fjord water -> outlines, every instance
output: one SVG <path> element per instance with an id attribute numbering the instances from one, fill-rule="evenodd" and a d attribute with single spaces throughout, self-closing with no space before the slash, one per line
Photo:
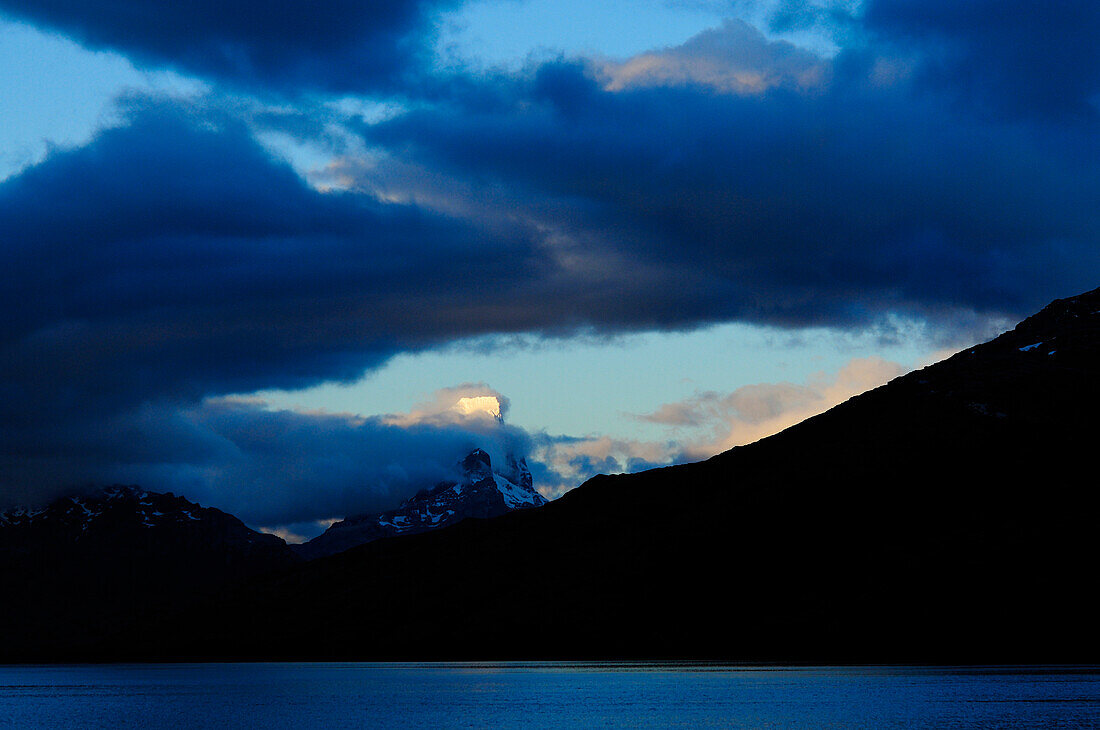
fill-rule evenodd
<path id="1" fill-rule="evenodd" d="M 859 728 L 1080 728 L 1100 726 L 1100 667 L 925 668 L 903 667 L 835 667 L 793 668 L 663 663 L 443 663 L 439 664 L 315 663 L 273 663 L 269 664 L 195 664 L 0 666 L 0 715 L 6 727 L 112 728 L 117 727 L 610 727 Z"/>

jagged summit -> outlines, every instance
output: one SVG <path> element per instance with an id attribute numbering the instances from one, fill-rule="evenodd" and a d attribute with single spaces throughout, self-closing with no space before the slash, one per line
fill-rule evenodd
<path id="1" fill-rule="evenodd" d="M 488 453 L 479 448 L 474 450 L 462 460 L 461 465 L 466 474 L 484 474 L 491 471 L 491 460 Z"/>
<path id="2" fill-rule="evenodd" d="M 513 510 L 541 506 L 547 502 L 533 487 L 533 478 L 524 459 L 517 459 L 511 454 L 506 456 L 503 468 L 495 469 L 488 453 L 478 447 L 458 463 L 462 478 L 458 481 L 446 481 L 419 492 L 396 509 L 385 512 L 351 517 L 333 524 L 325 533 L 295 548 L 299 555 L 311 559 L 337 553 L 380 538 L 419 533 L 459 522 L 470 517 L 491 518 Z"/>

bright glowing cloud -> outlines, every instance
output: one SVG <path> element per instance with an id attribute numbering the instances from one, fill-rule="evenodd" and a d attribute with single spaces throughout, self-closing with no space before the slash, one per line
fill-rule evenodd
<path id="1" fill-rule="evenodd" d="M 509 406 L 508 398 L 484 383 L 466 383 L 437 390 L 428 401 L 416 405 L 408 413 L 388 414 L 381 417 L 384 422 L 390 425 L 405 426 L 420 424 L 445 425 L 464 424 L 476 424 L 480 422 L 484 426 L 503 421 Z"/>
<path id="2" fill-rule="evenodd" d="M 465 416 L 476 414 L 486 414 L 494 418 L 502 418 L 500 400 L 495 396 L 463 396 L 451 408 Z"/>

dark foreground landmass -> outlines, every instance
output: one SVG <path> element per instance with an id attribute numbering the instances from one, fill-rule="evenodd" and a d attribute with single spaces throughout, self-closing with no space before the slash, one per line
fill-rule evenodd
<path id="1" fill-rule="evenodd" d="M 696 464 L 593 480 L 544 507 L 410 537 L 382 540 L 327 558 L 275 569 L 142 617 L 70 647 L 32 638 L 20 643 L 23 659 L 356 659 L 711 658 L 766 661 L 891 662 L 1095 662 L 1100 655 L 1094 588 L 1097 557 L 1096 415 L 1100 402 L 1100 294 L 1099 290 L 1054 303 L 995 340 L 903 377 L 776 435 Z"/>

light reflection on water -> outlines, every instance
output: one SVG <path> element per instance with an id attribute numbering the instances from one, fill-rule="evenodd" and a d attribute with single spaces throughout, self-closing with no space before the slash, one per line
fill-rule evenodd
<path id="1" fill-rule="evenodd" d="M 277 727 L 708 727 L 759 728 L 1075 728 L 1100 727 L 1100 667 L 777 667 L 698 663 L 581 662 L 464 663 L 314 663 L 0 666 L 0 725 L 7 727 Z"/>

